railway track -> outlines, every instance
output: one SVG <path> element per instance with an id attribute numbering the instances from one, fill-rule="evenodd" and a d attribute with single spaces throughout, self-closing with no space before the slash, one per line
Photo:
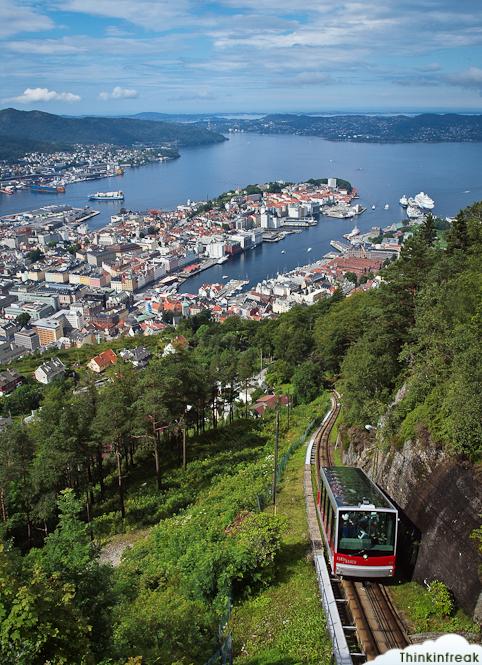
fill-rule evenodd
<path id="1" fill-rule="evenodd" d="M 353 580 L 331 575 L 330 579 L 335 595 L 339 597 L 339 602 L 343 607 L 345 630 L 348 640 L 353 640 L 353 633 L 356 633 L 359 649 L 351 651 L 352 660 L 359 662 L 369 661 L 391 649 L 404 649 L 410 642 L 404 626 L 394 607 L 386 587 L 378 582 Z M 317 432 L 310 461 L 316 467 L 316 491 L 318 488 L 319 471 L 321 466 L 331 466 L 333 462 L 329 437 L 340 410 L 339 394 L 334 391 L 331 396 L 332 406 L 329 415 Z"/>

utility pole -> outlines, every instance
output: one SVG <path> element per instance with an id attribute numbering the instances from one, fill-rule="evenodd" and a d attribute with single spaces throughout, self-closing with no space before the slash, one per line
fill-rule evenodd
<path id="1" fill-rule="evenodd" d="M 274 513 L 276 514 L 276 501 L 277 479 L 278 453 L 279 441 L 279 424 L 280 418 L 279 403 L 279 399 L 277 403 L 276 416 L 275 443 L 274 448 L 274 465 L 273 478 L 272 493 L 274 509 Z"/>

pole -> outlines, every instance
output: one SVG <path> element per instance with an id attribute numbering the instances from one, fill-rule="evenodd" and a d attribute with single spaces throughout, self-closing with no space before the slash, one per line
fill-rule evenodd
<path id="1" fill-rule="evenodd" d="M 274 465 L 273 480 L 272 493 L 274 509 L 276 515 L 276 501 L 277 479 L 278 453 L 279 441 L 279 415 L 280 417 L 279 408 L 279 401 L 277 405 L 276 416 L 275 443 L 274 448 Z"/>
<path id="2" fill-rule="evenodd" d="M 183 434 L 182 443 L 182 453 L 183 457 L 182 466 L 184 472 L 186 469 L 186 424 L 185 417 L 183 421 L 182 436 Z"/>

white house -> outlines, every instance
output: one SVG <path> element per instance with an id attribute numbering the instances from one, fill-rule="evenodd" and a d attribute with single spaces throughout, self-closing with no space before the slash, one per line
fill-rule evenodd
<path id="1" fill-rule="evenodd" d="M 41 383 L 47 385 L 51 383 L 56 379 L 62 378 L 65 374 L 66 367 L 59 358 L 55 357 L 44 363 L 35 370 L 34 375 L 36 380 Z"/>

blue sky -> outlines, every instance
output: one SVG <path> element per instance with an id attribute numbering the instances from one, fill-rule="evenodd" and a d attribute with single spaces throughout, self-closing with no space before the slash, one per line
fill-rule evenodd
<path id="1" fill-rule="evenodd" d="M 0 0 L 1 105 L 30 110 L 35 108 L 56 113 L 78 114 L 82 113 L 113 114 L 146 111 L 173 112 L 235 112 L 376 110 L 385 111 L 449 110 L 482 111 L 482 8 L 480 0 L 339 0 L 223 0 L 208 2 L 193 0 Z"/>

